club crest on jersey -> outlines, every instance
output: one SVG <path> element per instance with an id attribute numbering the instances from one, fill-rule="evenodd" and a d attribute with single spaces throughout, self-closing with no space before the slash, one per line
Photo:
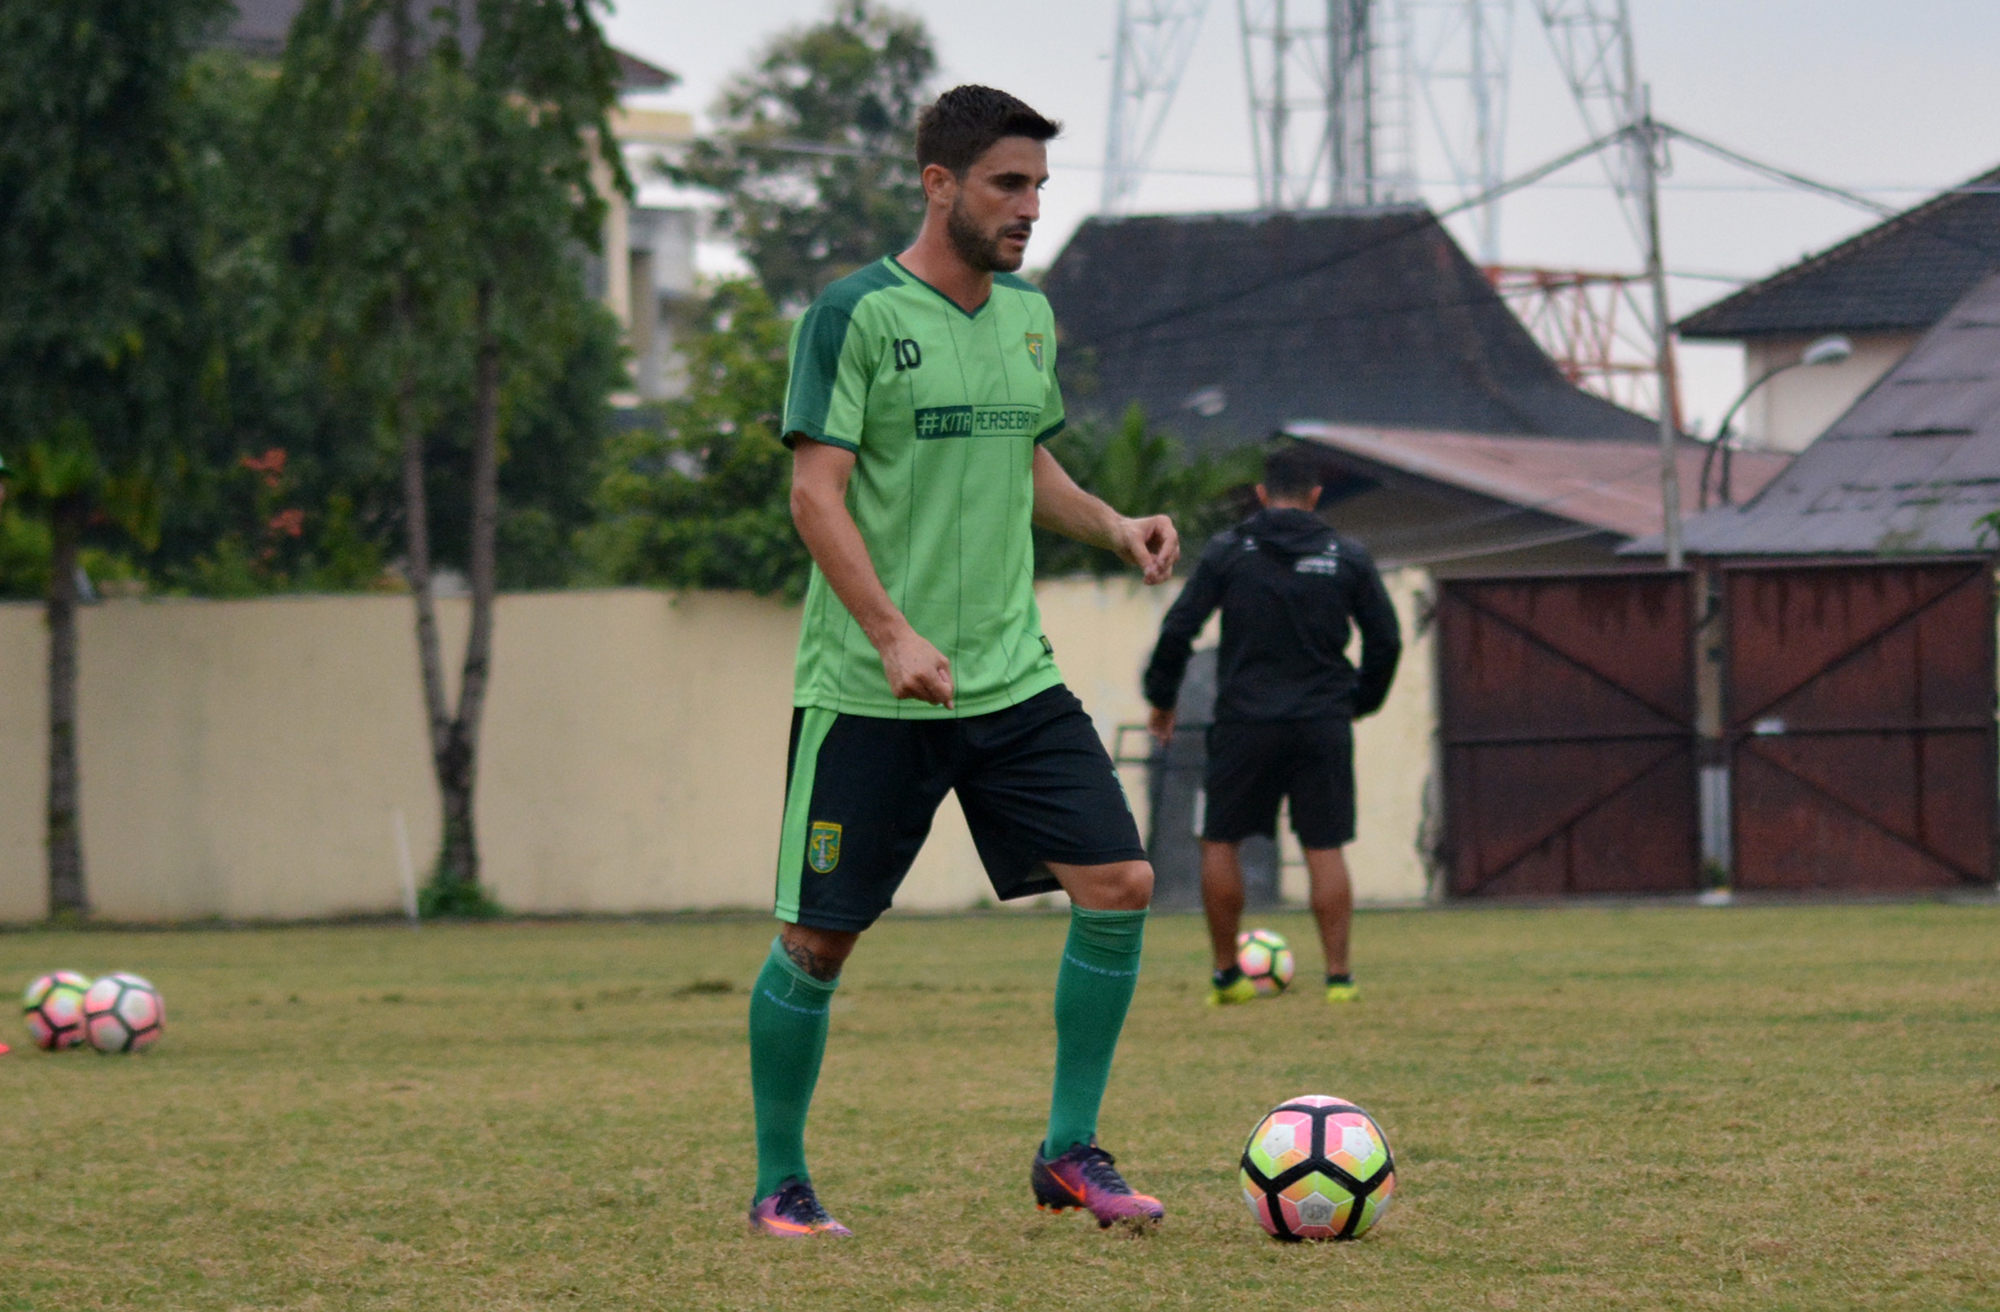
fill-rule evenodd
<path id="1" fill-rule="evenodd" d="M 1032 362 L 1038 371 L 1043 369 L 1043 335 L 1039 333 L 1024 333 L 1027 350 Z"/>
<path id="2" fill-rule="evenodd" d="M 813 871 L 822 874 L 830 873 L 837 867 L 840 857 L 842 827 L 839 823 L 816 821 L 810 825 L 807 847 L 807 860 Z"/>

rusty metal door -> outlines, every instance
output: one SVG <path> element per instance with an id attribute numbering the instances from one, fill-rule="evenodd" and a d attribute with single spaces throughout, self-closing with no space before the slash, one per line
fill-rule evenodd
<path id="1" fill-rule="evenodd" d="M 1727 703 L 1735 886 L 1743 890 L 1907 892 L 1993 883 L 1996 798 L 1994 605 L 1990 566 L 1983 559 L 1918 564 L 1740 567 L 1725 570 L 1723 588 L 1729 626 Z"/>
<path id="2" fill-rule="evenodd" d="M 1695 772 L 1690 579 L 1683 573 L 1624 573 L 1443 581 L 1437 612 L 1448 890 L 1453 896 L 1692 892 L 1698 887 L 1698 823 Z"/>

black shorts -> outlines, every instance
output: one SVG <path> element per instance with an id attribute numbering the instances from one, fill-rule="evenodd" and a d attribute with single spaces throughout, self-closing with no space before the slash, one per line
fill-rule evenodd
<path id="1" fill-rule="evenodd" d="M 958 719 L 897 720 L 798 707 L 794 712 L 777 881 L 776 914 L 783 921 L 830 930 L 863 931 L 886 910 L 926 838 L 943 795 L 954 789 L 997 897 L 1004 900 L 1054 891 L 1060 886 L 1045 863 L 1096 865 L 1146 858 L 1135 823 L 1113 764 L 1076 696 L 1058 685 L 1002 711 Z"/>
<path id="2" fill-rule="evenodd" d="M 1321 719 L 1267 722 L 1218 722 L 1208 729 L 1203 839 L 1216 842 L 1238 842 L 1255 835 L 1275 837 L 1280 798 L 1290 798 L 1292 826 L 1303 847 L 1314 849 L 1343 847 L 1355 838 L 1356 818 L 1351 721 L 1340 716 Z"/>

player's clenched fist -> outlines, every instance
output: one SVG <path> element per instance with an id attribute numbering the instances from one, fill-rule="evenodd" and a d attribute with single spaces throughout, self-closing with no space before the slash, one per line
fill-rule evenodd
<path id="1" fill-rule="evenodd" d="M 905 626 L 881 646 L 880 651 L 884 672 L 892 694 L 899 699 L 914 699 L 949 708 L 953 707 L 953 686 L 949 662 L 936 647 L 910 627 Z"/>
<path id="2" fill-rule="evenodd" d="M 1179 556 L 1178 534 L 1169 517 L 1164 514 L 1136 519 L 1122 519 L 1114 531 L 1114 550 L 1126 562 L 1140 567 L 1146 584 L 1158 584 L 1171 577 Z"/>

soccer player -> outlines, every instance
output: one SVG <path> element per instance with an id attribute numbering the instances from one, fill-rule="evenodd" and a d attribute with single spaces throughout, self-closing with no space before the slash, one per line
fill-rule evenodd
<path id="1" fill-rule="evenodd" d="M 1356 835 L 1352 720 L 1379 710 L 1391 687 L 1401 648 L 1398 620 L 1374 564 L 1361 545 L 1340 536 L 1314 513 L 1322 489 L 1310 451 L 1295 444 L 1267 456 L 1259 514 L 1211 540 L 1187 586 L 1169 611 L 1143 681 L 1153 734 L 1163 745 L 1173 736 L 1177 696 L 1195 638 L 1218 606 L 1223 612 L 1216 706 L 1208 744 L 1202 848 L 1202 893 L 1214 955 L 1211 1006 L 1247 1002 L 1258 996 L 1237 965 L 1235 942 L 1244 901 L 1239 844 L 1254 833 L 1275 837 L 1279 801 L 1286 796 L 1309 870 L 1311 902 L 1325 953 L 1327 1002 L 1351 1002 L 1359 996 L 1347 961 L 1353 896 L 1342 849 Z M 1359 672 L 1345 655 L 1352 623 L 1362 634 Z"/>
<path id="2" fill-rule="evenodd" d="M 1114 551 L 1155 584 L 1171 576 L 1179 541 L 1166 516 L 1128 519 L 1077 487 L 1041 444 L 1063 426 L 1052 312 L 1038 288 L 1018 277 L 1047 172 L 1045 144 L 1060 126 L 999 90 L 961 85 L 923 111 L 916 138 L 927 209 L 914 244 L 829 286 L 795 326 L 783 429 L 794 456 L 791 513 L 814 562 L 803 613 L 776 894 L 781 930 L 752 991 L 749 1024 L 759 1170 L 750 1215 L 753 1230 L 776 1236 L 849 1235 L 816 1199 L 802 1144 L 839 973 L 858 938 L 890 904 L 947 790 L 955 790 L 996 894 L 1004 900 L 1064 889 L 1073 907 L 1055 988 L 1056 1059 L 1050 1123 L 1031 1165 L 1032 1194 L 1044 1208 L 1084 1207 L 1103 1225 L 1157 1223 L 1162 1205 L 1130 1189 L 1095 1140 L 1097 1115 L 1137 973 L 1153 875 L 1113 766 L 1079 700 L 1063 686 L 1032 595 L 1032 524 Z"/>

